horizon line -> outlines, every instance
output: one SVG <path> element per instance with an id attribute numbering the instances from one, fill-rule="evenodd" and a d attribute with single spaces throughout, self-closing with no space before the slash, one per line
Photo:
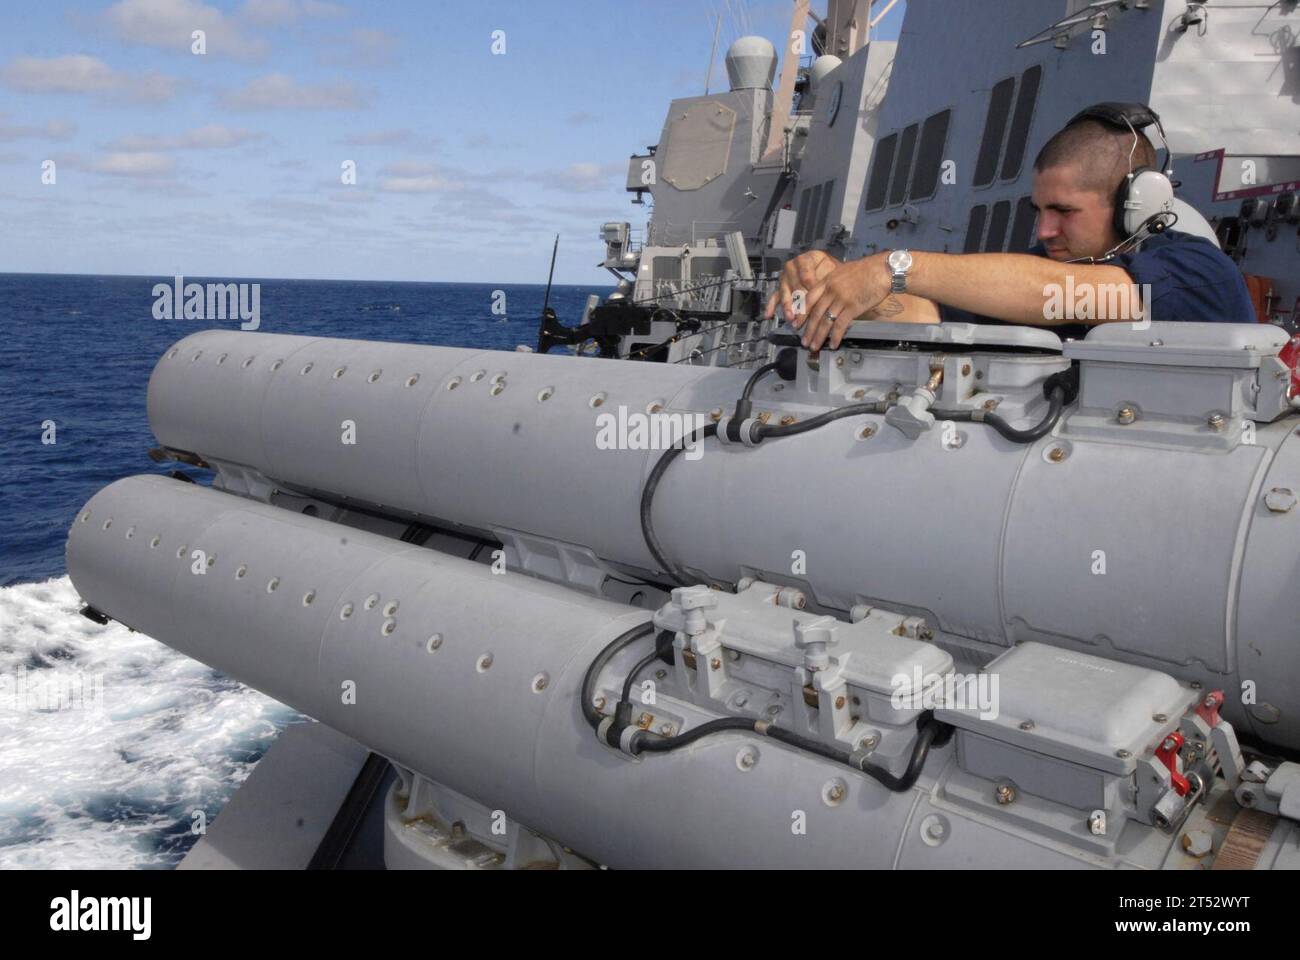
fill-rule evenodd
<path id="1" fill-rule="evenodd" d="M 388 283 L 473 286 L 546 286 L 546 282 L 499 281 L 402 280 L 345 278 L 240 276 L 206 274 L 179 274 L 183 277 L 221 281 L 225 282 L 246 280 L 251 281 L 327 282 L 338 283 Z M 31 271 L 0 271 L 0 277 L 104 277 L 153 280 L 161 278 L 174 279 L 178 274 L 91 273 Z M 567 283 L 555 281 L 552 287 L 587 287 L 595 284 Z"/>

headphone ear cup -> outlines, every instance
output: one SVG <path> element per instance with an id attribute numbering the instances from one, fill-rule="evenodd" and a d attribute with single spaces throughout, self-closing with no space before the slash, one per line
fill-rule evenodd
<path id="1" fill-rule="evenodd" d="M 1172 212 L 1174 197 L 1174 188 L 1169 178 L 1159 169 L 1148 167 L 1136 170 L 1131 177 L 1127 177 L 1122 181 L 1116 204 L 1116 227 L 1123 239 L 1135 235 L 1150 218 L 1159 214 Z"/>

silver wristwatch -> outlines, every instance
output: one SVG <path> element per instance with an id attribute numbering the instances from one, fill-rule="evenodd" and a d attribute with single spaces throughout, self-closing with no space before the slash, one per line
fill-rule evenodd
<path id="1" fill-rule="evenodd" d="M 892 293 L 896 294 L 905 293 L 908 274 L 913 265 L 913 258 L 909 250 L 895 250 L 889 256 L 887 261 L 891 272 Z"/>

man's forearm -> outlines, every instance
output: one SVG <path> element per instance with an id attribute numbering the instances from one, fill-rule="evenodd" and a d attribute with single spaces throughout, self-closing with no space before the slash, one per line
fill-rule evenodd
<path id="1" fill-rule="evenodd" d="M 1127 272 L 1118 266 L 1090 264 L 1067 264 L 1032 255 L 1010 254 L 978 254 L 956 255 L 913 251 L 914 264 L 908 278 L 908 294 L 977 314 L 1014 323 L 1045 326 L 1076 322 L 1089 323 L 1139 319 L 1132 314 L 1139 303 L 1137 292 Z M 1093 305 L 1078 317 L 1068 295 L 1072 289 L 1077 294 L 1091 286 L 1093 295 L 1082 303 Z M 1124 291 L 1123 297 L 1098 295 L 1118 284 Z M 1124 315 L 1110 316 L 1116 309 Z"/>
<path id="2" fill-rule="evenodd" d="M 876 307 L 865 314 L 861 319 L 883 322 L 904 323 L 939 323 L 941 318 L 937 304 L 925 298 L 909 294 L 891 294 Z"/>

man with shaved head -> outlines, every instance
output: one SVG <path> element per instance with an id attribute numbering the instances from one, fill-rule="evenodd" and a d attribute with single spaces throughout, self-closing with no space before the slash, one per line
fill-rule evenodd
<path id="1" fill-rule="evenodd" d="M 914 251 L 889 251 L 844 263 L 822 251 L 808 251 L 785 264 L 779 290 L 767 301 L 767 318 L 780 306 L 808 348 L 838 347 L 847 327 L 856 320 L 924 323 L 955 320 L 1055 327 L 1062 336 L 1081 336 L 1092 325 L 1109 322 L 1184 321 L 1255 322 L 1256 316 L 1243 278 L 1235 263 L 1207 239 L 1172 229 L 1153 232 L 1173 217 L 1151 217 L 1136 236 L 1125 236 L 1124 210 L 1116 211 L 1120 190 L 1127 183 L 1135 196 L 1148 183 L 1159 186 L 1156 149 L 1130 117 L 1159 121 L 1142 105 L 1098 104 L 1079 115 L 1045 145 L 1035 160 L 1032 199 L 1039 216 L 1038 245 L 1026 254 L 995 253 L 954 255 Z M 1077 303 L 1063 302 L 1062 291 L 1090 293 Z"/>

